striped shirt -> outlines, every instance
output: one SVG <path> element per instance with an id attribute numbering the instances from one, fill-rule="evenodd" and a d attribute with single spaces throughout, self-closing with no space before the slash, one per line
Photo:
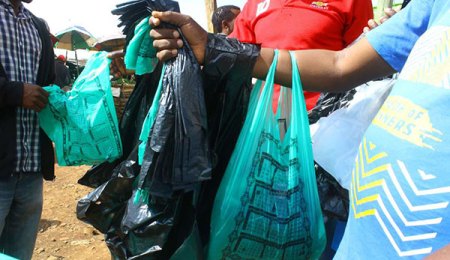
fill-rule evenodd
<path id="1" fill-rule="evenodd" d="M 42 45 L 38 32 L 33 22 L 31 14 L 21 3 L 19 14 L 15 15 L 13 7 L 8 0 L 0 0 L 0 61 L 3 66 L 10 81 L 15 81 L 27 83 L 36 84 Z M 40 172 L 40 166 L 39 126 L 37 113 L 35 111 L 18 107 L 16 111 L 16 120 L 17 136 L 16 141 L 17 145 L 16 172 Z"/>

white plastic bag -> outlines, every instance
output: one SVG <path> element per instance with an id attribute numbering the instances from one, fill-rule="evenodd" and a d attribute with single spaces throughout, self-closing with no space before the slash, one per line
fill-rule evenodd
<path id="1" fill-rule="evenodd" d="M 349 106 L 335 111 L 328 116 L 322 118 L 316 123 L 310 126 L 313 145 L 313 153 L 315 161 L 335 178 L 343 188 L 349 189 L 351 181 L 351 173 L 362 136 L 389 94 L 395 81 L 394 79 L 385 79 L 383 80 L 369 82 L 358 87 L 353 99 L 350 102 Z"/>

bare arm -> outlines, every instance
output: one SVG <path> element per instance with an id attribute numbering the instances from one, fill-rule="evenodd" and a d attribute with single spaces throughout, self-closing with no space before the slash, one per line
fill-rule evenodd
<path id="1" fill-rule="evenodd" d="M 363 83 L 380 77 L 390 75 L 395 72 L 377 53 L 371 46 L 367 40 L 363 38 L 362 40 L 350 47 L 341 51 L 313 50 L 307 50 L 295 51 L 298 66 L 303 85 L 305 90 L 333 92 L 337 92 L 347 90 L 357 86 Z M 281 51 L 278 63 L 275 80 L 278 83 L 289 87 L 291 83 L 291 65 L 289 56 L 287 51 Z M 273 58 L 273 49 L 262 49 L 253 71 L 253 76 L 264 79 Z"/>
<path id="2" fill-rule="evenodd" d="M 341 51 L 313 50 L 307 50 L 295 51 L 298 66 L 304 87 L 307 90 L 333 92 L 338 92 L 350 89 L 370 80 L 389 75 L 395 72 L 376 52 L 365 38 L 346 49 Z M 172 12 L 153 12 L 153 17 L 150 21 L 152 27 L 158 26 L 162 20 L 180 27 L 185 37 L 193 49 L 199 63 L 203 64 L 207 38 L 206 33 L 193 19 L 188 16 Z M 155 39 L 153 43 L 155 48 L 160 51 L 156 54 L 160 60 L 166 60 L 177 55 L 176 49 L 181 47 L 182 43 L 179 38 L 179 35 L 172 30 L 162 29 L 152 29 L 150 35 Z M 280 84 L 287 86 L 291 86 L 291 71 L 290 58 L 287 51 L 281 51 L 279 58 L 275 77 L 275 81 Z M 262 49 L 253 71 L 253 76 L 260 79 L 264 79 L 273 59 L 273 49 Z"/>

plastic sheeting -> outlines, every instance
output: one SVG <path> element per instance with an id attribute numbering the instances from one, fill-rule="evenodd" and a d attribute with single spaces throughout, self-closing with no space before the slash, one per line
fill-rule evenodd
<path id="1" fill-rule="evenodd" d="M 316 124 L 311 126 L 312 134 L 314 157 L 317 163 L 320 165 L 338 181 L 342 187 L 349 189 L 351 181 L 351 174 L 361 139 L 365 131 L 373 119 L 389 93 L 395 80 L 391 79 L 384 79 L 386 80 L 372 81 L 357 88 L 354 98 L 350 101 L 347 107 L 337 110 L 328 116 L 320 119 Z"/>

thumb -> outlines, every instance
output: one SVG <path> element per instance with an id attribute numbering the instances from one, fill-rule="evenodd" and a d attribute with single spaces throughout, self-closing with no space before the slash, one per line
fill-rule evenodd
<path id="1" fill-rule="evenodd" d="M 112 51 L 107 54 L 107 57 L 111 59 L 119 58 L 124 57 L 124 53 L 123 50 L 118 50 L 116 51 Z"/>

